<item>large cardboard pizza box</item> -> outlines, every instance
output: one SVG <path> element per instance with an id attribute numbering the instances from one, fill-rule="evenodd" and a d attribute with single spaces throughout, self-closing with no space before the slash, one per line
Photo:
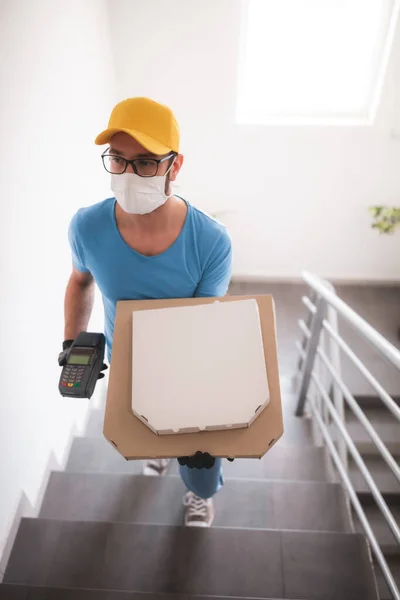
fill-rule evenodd
<path id="1" fill-rule="evenodd" d="M 277 354 L 275 313 L 272 295 L 257 296 L 226 296 L 222 298 L 199 298 L 164 300 L 120 301 L 117 305 L 104 427 L 104 435 L 126 459 L 169 458 L 192 455 L 198 451 L 207 452 L 213 456 L 234 458 L 263 456 L 283 434 L 283 426 Z"/>

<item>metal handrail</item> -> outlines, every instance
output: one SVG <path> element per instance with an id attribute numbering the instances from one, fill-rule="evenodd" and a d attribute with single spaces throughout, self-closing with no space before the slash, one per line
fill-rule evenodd
<path id="1" fill-rule="evenodd" d="M 371 438 L 380 453 L 382 457 L 389 467 L 398 481 L 400 482 L 400 467 L 395 460 L 360 407 L 348 388 L 343 382 L 326 355 L 319 346 L 316 351 L 325 366 L 339 387 L 349 406 Z M 306 337 L 310 338 L 310 332 L 304 323 L 300 320 L 301 329 Z M 305 354 L 299 343 L 295 343 L 303 359 Z M 394 403 L 396 408 L 400 410 L 398 406 Z M 372 374 L 370 378 L 374 379 Z M 393 399 L 389 396 L 391 401 Z M 368 373 L 370 372 L 366 369 Z"/>
<path id="2" fill-rule="evenodd" d="M 301 319 L 299 319 L 298 322 L 299 327 L 303 333 L 306 338 L 309 339 L 311 335 L 311 333 L 305 322 Z"/>
<path id="3" fill-rule="evenodd" d="M 333 366 L 325 354 L 320 348 L 317 351 L 326 367 L 341 389 L 344 397 L 351 409 L 371 438 L 383 458 L 399 482 L 400 482 L 400 467 L 397 463 L 380 437 L 368 419 L 347 387 L 342 381 L 335 370 Z M 400 536 L 399 538 L 399 545 L 400 543 Z"/>
<path id="4" fill-rule="evenodd" d="M 316 310 L 316 308 L 315 306 L 308 297 L 304 296 L 302 298 L 303 305 L 304 304 L 312 314 L 315 314 Z"/>
<path id="5" fill-rule="evenodd" d="M 335 308 L 340 316 L 341 316 L 361 335 L 376 349 L 393 365 L 400 371 L 400 351 L 383 336 L 379 333 L 368 323 L 333 292 L 327 288 L 324 282 L 314 275 L 304 271 L 303 277 L 310 287 L 317 292 L 319 296 L 323 298 L 330 305 Z"/>
<path id="6" fill-rule="evenodd" d="M 395 418 L 400 421 L 400 407 L 378 381 L 370 372 L 347 344 L 336 332 L 325 319 L 323 322 L 323 327 L 350 359 L 374 389 L 382 401 Z M 311 333 L 306 324 L 302 319 L 299 319 L 298 324 L 306 339 L 310 338 Z M 303 346 L 297 341 L 296 346 L 298 350 L 304 352 Z M 310 301 L 310 311 L 312 307 L 315 315 L 315 307 Z"/>
<path id="7" fill-rule="evenodd" d="M 359 468 L 363 477 L 376 501 L 397 542 L 400 544 L 400 529 L 389 508 L 371 475 L 366 465 L 349 434 L 346 428 L 341 421 L 329 397 L 318 378 L 312 373 L 312 379 L 317 386 L 327 406 L 329 412 L 344 440 L 355 462 Z"/>
<path id="8" fill-rule="evenodd" d="M 341 390 L 344 398 L 371 438 L 383 458 L 399 482 L 400 482 L 400 467 L 395 460 L 360 407 L 348 388 L 341 379 L 334 367 L 322 349 L 319 346 L 316 351 L 325 366 Z M 327 330 L 351 353 L 354 354 L 330 326 L 325 321 Z M 299 326 L 308 340 L 311 333 L 303 321 L 299 320 Z M 378 383 L 357 357 L 355 357 L 360 364 L 373 381 L 378 385 Z M 381 388 L 391 401 L 400 414 L 400 409 L 390 396 Z M 296 344 L 303 358 L 305 353 L 299 344 Z M 396 411 L 395 416 L 398 416 Z"/>
<path id="9" fill-rule="evenodd" d="M 380 334 L 342 300 L 338 297 L 332 285 L 312 274 L 304 273 L 303 277 L 311 289 L 310 297 L 303 297 L 302 301 L 308 310 L 308 320 L 299 320 L 299 326 L 303 334 L 302 343 L 295 343 L 299 351 L 299 381 L 296 415 L 303 416 L 307 401 L 311 409 L 311 415 L 318 430 L 317 438 L 325 442 L 343 483 L 346 494 L 346 500 L 351 503 L 358 516 L 394 600 L 400 600 L 400 592 L 360 503 L 355 489 L 348 475 L 347 456 L 350 452 L 396 541 L 400 546 L 400 529 L 351 437 L 346 427 L 344 405 L 345 400 L 370 437 L 393 474 L 400 482 L 400 468 L 375 429 L 341 378 L 340 351 L 344 352 L 375 390 L 382 402 L 398 421 L 400 417 L 400 408 L 341 337 L 338 328 L 338 315 L 348 322 L 352 328 L 374 347 L 391 365 L 400 370 L 400 351 Z M 330 429 L 330 421 L 336 425 L 339 435 L 335 446 Z M 329 358 L 325 352 L 325 344 L 323 336 L 325 332 L 329 335 L 329 342 L 326 346 Z M 316 392 L 311 393 L 309 384 L 314 384 Z M 325 373 L 330 377 L 323 383 Z M 320 364 L 325 368 L 322 372 Z"/>
<path id="10" fill-rule="evenodd" d="M 316 308 L 312 303 L 312 302 L 315 298 L 314 297 L 314 292 L 311 292 L 310 296 L 312 297 L 305 299 L 314 307 L 314 313 L 311 309 L 309 316 L 308 314 L 308 324 L 310 324 L 312 320 L 314 314 L 316 310 Z M 298 371 L 300 371 L 302 367 L 302 360 L 301 355 L 298 360 L 298 364 L 297 367 Z M 303 344 L 305 345 L 307 340 L 303 340 Z"/>
<path id="11" fill-rule="evenodd" d="M 398 420 L 400 420 L 400 408 L 388 393 L 379 383 L 362 362 L 343 340 L 333 329 L 327 321 L 323 321 L 323 326 L 324 328 L 346 354 L 375 390 L 385 405 Z"/>
<path id="12" fill-rule="evenodd" d="M 341 477 L 343 483 L 349 496 L 354 509 L 358 516 L 362 527 L 370 543 L 388 586 L 392 595 L 395 600 L 400 600 L 400 593 L 386 560 L 385 559 L 376 537 L 370 525 L 350 479 L 340 459 L 339 455 L 331 438 L 328 429 L 312 403 L 311 408 L 315 419 L 319 427 L 327 445 L 330 453 Z"/>

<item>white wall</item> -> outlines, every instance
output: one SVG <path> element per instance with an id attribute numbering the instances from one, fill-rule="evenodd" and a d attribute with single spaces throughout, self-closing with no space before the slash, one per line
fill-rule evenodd
<path id="1" fill-rule="evenodd" d="M 186 163 L 180 179 L 181 191 L 194 203 L 209 211 L 227 209 L 235 211 L 224 218 L 233 236 L 235 255 L 234 274 L 297 278 L 304 268 L 331 278 L 359 280 L 400 280 L 400 234 L 394 237 L 379 237 L 371 228 L 367 207 L 374 203 L 400 204 L 400 137 L 396 142 L 391 136 L 391 129 L 400 122 L 395 103 L 400 107 L 400 25 L 397 29 L 396 46 L 390 62 L 376 124 L 373 128 L 348 128 L 240 126 L 234 122 L 241 21 L 241 0 L 153 0 L 147 3 L 137 0 L 110 0 L 113 47 L 119 98 L 138 95 L 148 95 L 168 104 L 174 109 L 181 124 L 183 136 L 182 150 L 186 156 Z"/>
<path id="2" fill-rule="evenodd" d="M 73 428 L 82 426 L 89 405 L 87 400 L 72 402 L 58 395 L 59 368 L 56 360 L 63 338 L 63 297 L 72 265 L 67 237 L 69 219 L 78 207 L 104 199 L 109 192 L 108 179 L 103 172 L 98 149 L 93 142 L 95 136 L 105 124 L 115 99 L 110 56 L 107 6 L 102 0 L 70 0 L 66 3 L 59 0 L 18 0 L 11 2 L 0 0 L 0 78 L 2 90 L 0 100 L 1 162 L 0 197 L 0 266 L 1 272 L 0 317 L 1 321 L 0 370 L 0 556 L 10 532 L 18 505 L 36 507 L 48 465 L 63 462 Z M 98 300 L 91 327 L 95 329 L 103 323 Z"/>

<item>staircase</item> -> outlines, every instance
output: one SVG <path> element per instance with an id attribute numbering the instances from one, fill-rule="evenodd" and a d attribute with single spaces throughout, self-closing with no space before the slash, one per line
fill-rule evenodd
<path id="1" fill-rule="evenodd" d="M 240 294 L 273 293 L 276 301 L 285 432 L 281 441 L 261 460 L 224 461 L 225 486 L 215 498 L 216 517 L 212 529 L 184 528 L 182 498 L 185 492 L 175 460 L 165 478 L 142 477 L 140 463 L 125 461 L 101 434 L 105 407 L 93 409 L 85 436 L 75 438 L 65 472 L 52 472 L 38 519 L 22 519 L 0 591 L 0 600 L 204 600 L 211 597 L 215 600 L 242 599 L 342 600 L 390 600 L 392 596 L 373 558 L 366 538 L 355 514 L 350 508 L 328 452 L 315 435 L 315 426 L 307 415 L 303 418 L 294 417 L 298 401 L 292 390 L 291 381 L 297 359 L 293 343 L 297 335 L 297 320 L 305 286 L 252 284 L 232 284 L 230 292 Z M 400 519 L 400 485 L 347 404 L 343 422 L 396 520 Z M 400 426 L 377 397 L 359 387 L 358 371 L 343 362 L 344 376 L 356 399 L 398 464 L 400 456 Z M 357 465 L 349 457 L 348 474 L 396 582 L 400 585 L 400 549 L 377 507 Z M 387 291 L 361 291 L 343 288 L 340 295 L 353 294 L 360 307 L 349 301 L 368 320 L 383 315 L 387 322 L 388 339 L 398 312 L 398 304 Z M 399 374 L 388 373 L 383 359 L 363 353 L 363 360 L 392 393 L 400 390 Z M 346 340 L 358 350 L 356 338 L 343 322 L 340 326 Z M 393 398 L 400 406 L 400 397 Z"/>
<path id="2" fill-rule="evenodd" d="M 65 472 L 52 472 L 38 519 L 22 520 L 0 590 L 0 600 L 92 600 L 167 600 L 173 595 L 176 600 L 199 600 L 203 597 L 328 600 L 376 600 L 377 594 L 370 554 L 364 534 L 352 532 L 343 490 L 340 484 L 330 482 L 324 448 L 313 446 L 308 421 L 294 417 L 294 398 L 284 384 L 283 397 L 286 431 L 283 439 L 261 460 L 238 460 L 225 464 L 226 485 L 215 498 L 216 516 L 213 527 L 207 530 L 183 527 L 182 499 L 185 489 L 179 477 L 176 460 L 171 464 L 169 474 L 163 478 L 143 477 L 140 462 L 126 462 L 102 436 L 103 408 L 93 410 L 85 437 L 75 437 Z"/>

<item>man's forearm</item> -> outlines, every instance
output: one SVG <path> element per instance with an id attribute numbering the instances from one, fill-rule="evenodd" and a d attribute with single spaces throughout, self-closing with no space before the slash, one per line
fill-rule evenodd
<path id="1" fill-rule="evenodd" d="M 87 330 L 88 325 L 92 311 L 94 299 L 95 287 L 94 282 L 87 284 L 81 284 L 71 279 L 68 284 L 65 297 L 64 311 L 65 319 L 64 339 L 75 339 L 80 332 Z"/>

